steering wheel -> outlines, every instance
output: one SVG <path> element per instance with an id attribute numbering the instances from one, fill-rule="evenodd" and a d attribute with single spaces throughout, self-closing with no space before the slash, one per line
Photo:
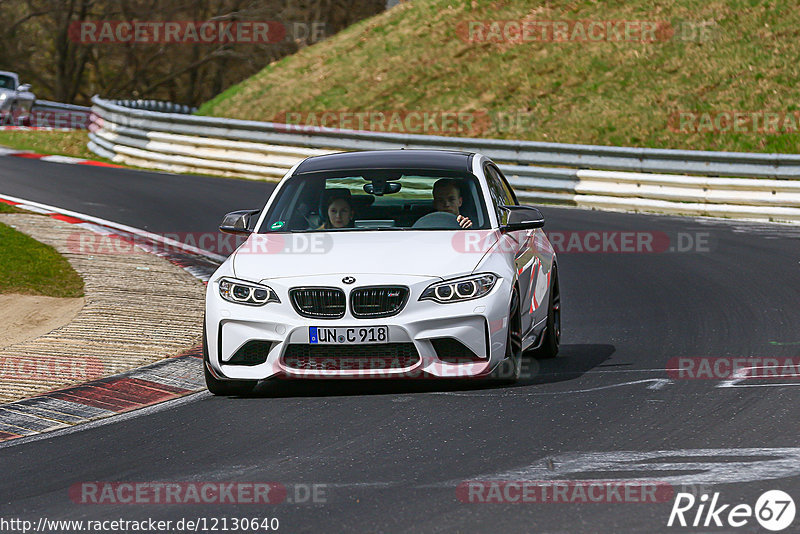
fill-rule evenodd
<path id="1" fill-rule="evenodd" d="M 457 229 L 461 228 L 456 215 L 448 212 L 433 212 L 418 219 L 412 226 L 412 228 L 418 228 Z"/>

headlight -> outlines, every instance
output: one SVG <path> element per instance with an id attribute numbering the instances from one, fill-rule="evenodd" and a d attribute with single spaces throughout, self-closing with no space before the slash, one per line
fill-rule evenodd
<path id="1" fill-rule="evenodd" d="M 219 280 L 219 292 L 221 297 L 227 301 L 236 303 L 256 306 L 260 306 L 270 302 L 274 302 L 279 303 L 280 301 L 275 293 L 270 287 L 251 282 L 247 282 L 226 278 Z"/>
<path id="2" fill-rule="evenodd" d="M 482 297 L 489 293 L 494 285 L 498 278 L 495 274 L 488 273 L 486 274 L 476 275 L 433 284 L 424 290 L 419 300 L 433 300 L 440 303 L 460 302 Z"/>

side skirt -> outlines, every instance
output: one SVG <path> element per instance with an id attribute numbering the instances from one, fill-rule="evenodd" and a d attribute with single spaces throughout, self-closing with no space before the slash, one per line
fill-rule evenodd
<path id="1" fill-rule="evenodd" d="M 534 325 L 523 335 L 522 346 L 523 352 L 529 350 L 536 349 L 540 347 L 543 341 L 546 329 L 547 317 L 546 317 Z"/>

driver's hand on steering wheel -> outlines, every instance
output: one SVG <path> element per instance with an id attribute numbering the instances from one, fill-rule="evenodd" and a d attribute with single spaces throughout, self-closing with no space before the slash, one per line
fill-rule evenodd
<path id="1" fill-rule="evenodd" d="M 457 221 L 461 227 L 461 228 L 465 229 L 469 228 L 473 225 L 472 224 L 471 220 L 467 217 L 462 215 L 458 215 L 457 217 Z"/>

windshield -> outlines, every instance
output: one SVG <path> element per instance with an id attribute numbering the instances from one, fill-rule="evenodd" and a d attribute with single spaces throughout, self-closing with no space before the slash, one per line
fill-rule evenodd
<path id="1" fill-rule="evenodd" d="M 12 90 L 16 88 L 15 81 L 13 77 L 5 75 L 0 75 L 0 89 L 12 89 Z"/>
<path id="2" fill-rule="evenodd" d="M 391 230 L 451 230 L 463 228 L 477 229 L 488 228 L 489 224 L 478 181 L 473 174 L 462 172 L 407 170 L 371 170 L 357 171 L 310 173 L 292 177 L 279 192 L 260 228 L 259 233 L 364 230 L 384 231 Z"/>

